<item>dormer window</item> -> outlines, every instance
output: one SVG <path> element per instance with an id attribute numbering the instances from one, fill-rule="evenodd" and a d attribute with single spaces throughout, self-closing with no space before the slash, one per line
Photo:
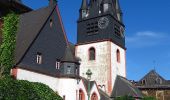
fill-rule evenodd
<path id="1" fill-rule="evenodd" d="M 38 52 L 37 53 L 37 62 L 36 60 L 37 64 L 42 64 L 42 54 Z"/>
<path id="2" fill-rule="evenodd" d="M 50 25 L 51 29 L 53 25 L 53 20 L 51 18 L 50 20 Z"/>
<path id="3" fill-rule="evenodd" d="M 60 69 L 60 62 L 57 58 L 56 65 L 56 69 Z"/>

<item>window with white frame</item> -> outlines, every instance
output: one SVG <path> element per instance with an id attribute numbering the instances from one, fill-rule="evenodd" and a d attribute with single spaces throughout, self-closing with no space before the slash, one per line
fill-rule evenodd
<path id="1" fill-rule="evenodd" d="M 36 60 L 37 64 L 42 64 L 42 54 L 38 52 L 37 53 L 37 62 Z"/>
<path id="2" fill-rule="evenodd" d="M 56 69 L 60 69 L 60 61 L 58 59 L 56 62 Z"/>

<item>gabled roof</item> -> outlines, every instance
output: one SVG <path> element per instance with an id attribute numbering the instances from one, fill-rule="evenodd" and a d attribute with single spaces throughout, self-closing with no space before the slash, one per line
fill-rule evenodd
<path id="1" fill-rule="evenodd" d="M 34 41 L 38 35 L 40 33 L 41 29 L 46 22 L 48 18 L 54 9 L 55 8 L 55 4 L 54 6 L 50 6 L 43 8 L 23 14 L 20 17 L 19 26 L 16 38 L 17 38 L 16 44 L 15 57 L 15 64 L 19 63 L 22 58 L 26 52 L 29 48 L 30 46 Z"/>
<path id="2" fill-rule="evenodd" d="M 166 80 L 161 76 L 154 70 L 151 70 L 150 72 L 146 74 L 143 78 L 139 79 L 141 80 L 135 84 L 139 89 L 170 89 L 170 82 L 167 80 Z"/>
<path id="3" fill-rule="evenodd" d="M 140 92 L 138 88 L 136 88 L 133 84 L 123 77 L 121 76 L 117 76 L 116 79 L 113 90 L 111 94 L 111 98 L 115 98 L 116 97 L 128 95 L 128 96 L 139 97 L 143 97 L 141 92 Z"/>
<path id="4" fill-rule="evenodd" d="M 152 85 L 150 86 L 155 85 L 158 84 L 155 82 L 159 79 L 160 79 L 162 84 L 165 84 L 166 82 L 167 81 L 154 70 L 152 70 L 142 78 L 139 82 L 140 83 L 142 83 L 143 79 L 145 81 L 145 85 L 149 85 L 147 86 Z"/>
<path id="5" fill-rule="evenodd" d="M 103 91 L 100 89 L 99 90 L 100 96 L 100 100 L 113 100 L 108 96 L 110 95 L 108 95 Z"/>

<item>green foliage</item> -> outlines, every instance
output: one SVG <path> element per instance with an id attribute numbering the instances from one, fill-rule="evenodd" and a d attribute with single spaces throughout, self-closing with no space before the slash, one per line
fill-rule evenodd
<path id="1" fill-rule="evenodd" d="M 62 98 L 60 97 L 47 86 L 40 83 L 33 83 L 26 81 L 22 81 L 14 80 L 9 77 L 5 77 L 7 78 L 0 79 L 0 100 L 62 100 Z"/>
<path id="2" fill-rule="evenodd" d="M 122 97 L 118 97 L 114 100 L 134 100 L 136 99 L 131 96 L 120 96 Z"/>
<path id="3" fill-rule="evenodd" d="M 145 97 L 141 100 L 158 100 L 156 98 L 152 97 Z"/>
<path id="4" fill-rule="evenodd" d="M 3 18 L 4 22 L 2 30 L 2 39 L 3 37 L 2 45 L 0 47 L 0 68 L 1 72 L 3 69 L 3 74 L 5 75 L 9 75 L 10 71 L 10 70 L 14 64 L 14 52 L 16 41 L 16 34 L 19 20 L 19 16 L 14 13 L 11 13 L 9 14 L 5 17 Z"/>

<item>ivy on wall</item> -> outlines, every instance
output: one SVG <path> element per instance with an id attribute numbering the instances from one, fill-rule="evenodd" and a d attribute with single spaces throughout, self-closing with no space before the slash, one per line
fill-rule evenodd
<path id="1" fill-rule="evenodd" d="M 3 22 L 2 35 L 3 40 L 1 45 L 0 48 L 0 68 L 1 72 L 0 74 L 7 75 L 11 74 L 10 73 L 10 70 L 14 64 L 14 51 L 16 43 L 16 34 L 19 20 L 19 16 L 16 14 L 12 12 L 13 13 L 8 14 L 7 16 L 3 18 L 4 24 Z"/>

